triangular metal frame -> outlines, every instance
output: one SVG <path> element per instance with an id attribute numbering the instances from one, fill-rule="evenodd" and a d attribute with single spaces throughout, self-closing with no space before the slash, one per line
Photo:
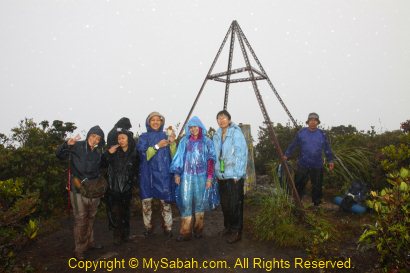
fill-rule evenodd
<path id="1" fill-rule="evenodd" d="M 208 80 L 213 80 L 225 83 L 225 90 L 224 105 L 223 109 L 227 110 L 230 83 L 235 83 L 251 81 L 259 105 L 269 132 L 271 141 L 275 147 L 286 173 L 288 178 L 287 180 L 292 191 L 296 204 L 300 208 L 302 208 L 300 198 L 295 187 L 294 181 L 287 164 L 283 159 L 283 152 L 280 146 L 270 118 L 268 114 L 256 81 L 261 80 L 266 80 L 277 98 L 295 127 L 298 126 L 295 120 L 281 98 L 267 75 L 255 53 L 239 25 L 235 19 L 231 24 L 220 47 L 204 81 L 182 127 L 184 128 L 190 117 Z M 230 35 L 230 47 L 227 71 L 213 74 L 211 74 L 229 37 Z M 246 66 L 241 68 L 232 69 L 232 63 L 235 41 L 235 37 L 237 37 Z M 246 48 L 248 49 L 257 65 L 258 65 L 258 69 L 251 66 Z M 231 75 L 241 73 L 248 72 L 248 77 L 239 78 L 235 79 L 231 79 Z M 180 138 L 183 132 L 183 128 L 177 137 Z"/>

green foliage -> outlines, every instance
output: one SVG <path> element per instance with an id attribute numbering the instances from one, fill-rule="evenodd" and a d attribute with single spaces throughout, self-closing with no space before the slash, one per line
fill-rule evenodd
<path id="1" fill-rule="evenodd" d="M 24 232 L 27 237 L 31 240 L 37 237 L 37 236 L 39 229 L 39 224 L 37 220 L 33 220 L 31 218 L 24 229 Z"/>
<path id="2" fill-rule="evenodd" d="M 12 133 L 10 137 L 0 133 L 0 262 L 4 267 L 6 271 L 11 271 L 15 263 L 15 254 L 30 240 L 35 239 L 40 229 L 38 218 L 41 215 L 49 216 L 53 209 L 65 206 L 65 182 L 66 178 L 65 165 L 56 158 L 55 153 L 57 146 L 63 143 L 63 140 L 69 132 L 73 132 L 76 128 L 72 122 L 53 121 L 51 127 L 48 121 L 42 121 L 39 126 L 31 119 L 21 120 L 18 127 L 11 129 Z"/>
<path id="3" fill-rule="evenodd" d="M 382 159 L 381 163 L 382 167 L 385 172 L 394 172 L 400 170 L 400 168 L 405 167 L 410 165 L 410 134 L 406 134 L 400 138 L 401 142 L 397 145 L 390 145 L 385 147 L 381 149 Z"/>
<path id="4" fill-rule="evenodd" d="M 401 168 L 401 170 L 389 174 L 387 180 L 391 187 L 385 188 L 379 192 L 371 191 L 372 199 L 367 202 L 367 205 L 375 211 L 377 215 L 377 219 L 375 225 L 368 225 L 366 229 L 359 239 L 359 243 L 375 246 L 380 255 L 380 260 L 386 268 L 410 269 L 410 177 L 410 172 L 408 168 Z"/>
<path id="5" fill-rule="evenodd" d="M 302 246 L 307 232 L 297 224 L 297 220 L 294 214 L 294 208 L 292 202 L 289 202 L 287 194 L 281 188 L 276 188 L 275 190 L 271 190 L 259 195 L 255 195 L 250 198 L 258 198 L 258 203 L 259 211 L 252 220 L 253 233 L 257 240 L 262 240 L 273 241 L 277 246 L 286 247 L 298 247 Z"/>
<path id="6" fill-rule="evenodd" d="M 310 233 L 308 238 L 305 242 L 306 250 L 308 254 L 311 259 L 315 259 L 328 257 L 329 253 L 328 252 L 327 243 L 331 240 L 336 240 L 337 233 L 332 224 L 321 215 L 321 213 L 317 211 L 306 211 L 305 218 L 305 224 L 309 229 Z"/>
<path id="7" fill-rule="evenodd" d="M 268 166 L 274 182 L 274 188 L 269 188 L 261 194 L 252 197 L 250 198 L 257 201 L 257 205 L 260 210 L 252 220 L 253 234 L 259 240 L 264 240 L 273 241 L 277 246 L 286 247 L 293 247 L 302 246 L 306 236 L 306 232 L 303 228 L 299 226 L 295 212 L 296 209 L 292 200 L 285 189 L 280 186 L 279 184 L 277 172 L 277 163 L 273 160 Z"/>
<path id="8" fill-rule="evenodd" d="M 16 199 L 17 198 L 21 196 L 23 192 L 23 182 L 18 178 L 16 179 L 9 179 L 4 181 L 0 181 L 0 209 L 4 210 L 8 208 L 10 204 L 12 204 Z"/>
<path id="9" fill-rule="evenodd" d="M 372 166 L 370 158 L 372 153 L 365 148 L 357 147 L 346 147 L 343 145 L 336 145 L 332 148 L 335 158 L 334 160 L 337 167 L 333 171 L 328 173 L 324 180 L 326 184 L 332 184 L 332 186 L 340 188 L 343 192 L 348 188 L 351 183 L 352 179 L 358 179 L 362 181 L 371 181 L 371 176 L 369 172 Z"/>
<path id="10" fill-rule="evenodd" d="M 33 216 L 39 204 L 39 193 L 32 193 L 27 195 L 19 196 L 17 199 L 8 210 L 1 213 L 0 216 L 0 264 L 4 265 L 5 271 L 10 270 L 13 268 L 15 261 L 15 253 L 30 240 L 35 238 L 39 229 L 39 226 L 37 220 L 31 219 L 27 222 L 28 218 Z"/>
<path id="11" fill-rule="evenodd" d="M 275 148 L 270 138 L 270 133 L 265 123 L 265 127 L 259 127 L 258 136 L 258 142 L 255 148 L 255 169 L 258 174 L 266 174 L 269 172 L 269 168 L 268 163 L 278 158 L 278 153 Z M 286 149 L 294 137 L 299 128 L 291 127 L 290 123 L 288 123 L 284 126 L 278 122 L 275 127 L 274 123 L 273 126 L 274 130 L 277 137 L 282 150 Z"/>
<path id="12" fill-rule="evenodd" d="M 55 151 L 58 145 L 60 145 L 68 132 L 72 132 L 76 128 L 73 123 L 58 121 L 53 121 L 52 126 L 48 128 L 49 124 L 46 120 L 42 122 L 40 127 L 31 119 L 26 119 L 21 121 L 18 127 L 12 129 L 12 135 L 9 141 L 9 146 L 5 147 L 0 147 L 0 179 L 5 181 L 18 179 L 22 184 L 22 194 L 38 191 L 40 192 L 41 208 L 39 212 L 47 214 L 55 207 L 62 206 L 64 199 L 65 167 L 65 163 L 60 162 L 55 155 Z M 10 197 L 3 197 L 2 201 L 6 200 Z"/>

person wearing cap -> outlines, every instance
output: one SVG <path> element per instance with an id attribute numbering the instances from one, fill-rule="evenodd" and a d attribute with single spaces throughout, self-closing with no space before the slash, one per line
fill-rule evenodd
<path id="1" fill-rule="evenodd" d="M 121 129 L 116 131 L 117 137 L 117 144 L 112 146 L 104 153 L 104 157 L 108 165 L 108 190 L 106 196 L 109 206 L 109 219 L 110 227 L 113 231 L 113 236 L 114 244 L 118 245 L 127 241 L 130 237 L 130 205 L 132 197 L 132 189 L 137 183 L 139 157 L 135 148 L 135 143 L 132 132 L 125 129 Z"/>
<path id="2" fill-rule="evenodd" d="M 170 172 L 170 165 L 176 150 L 175 132 L 168 136 L 163 130 L 165 122 L 165 118 L 159 112 L 151 112 L 146 119 L 146 124 L 147 132 L 140 135 L 137 147 L 140 157 L 140 195 L 142 202 L 143 221 L 145 227 L 144 236 L 148 237 L 153 234 L 152 213 L 152 198 L 160 199 L 162 209 L 163 225 L 164 234 L 169 237 L 172 237 L 172 216 L 171 203 L 175 201 L 174 193 L 175 187 L 173 176 Z"/>
<path id="3" fill-rule="evenodd" d="M 70 198 L 73 209 L 74 219 L 74 234 L 75 246 L 74 255 L 78 260 L 83 260 L 85 251 L 89 249 L 99 249 L 103 246 L 94 243 L 93 226 L 95 217 L 100 202 L 100 198 L 88 198 L 82 195 L 77 187 L 74 186 L 74 178 L 77 178 L 81 181 L 92 180 L 100 177 L 100 171 L 102 160 L 102 148 L 105 144 L 104 137 L 104 133 L 99 126 L 94 126 L 88 131 L 85 141 L 78 141 L 80 137 L 71 138 L 64 142 L 56 151 L 56 155 L 59 159 L 64 160 L 69 159 L 72 173 L 70 180 Z"/>
<path id="4" fill-rule="evenodd" d="M 226 242 L 232 244 L 241 240 L 243 225 L 244 180 L 246 173 L 248 154 L 248 147 L 244 136 L 240 127 L 231 121 L 231 116 L 228 111 L 224 110 L 218 112 L 216 117 L 219 128 L 216 132 L 213 138 L 216 153 L 215 172 L 219 185 L 221 205 L 224 218 L 224 229 L 221 234 L 226 238 Z"/>
<path id="5" fill-rule="evenodd" d="M 283 157 L 286 161 L 292 154 L 296 147 L 300 147 L 300 153 L 295 174 L 295 185 L 300 198 L 303 198 L 305 188 L 308 181 L 310 179 L 312 186 L 312 201 L 315 206 L 319 206 L 322 198 L 323 170 L 323 158 L 322 153 L 324 152 L 330 171 L 332 171 L 334 167 L 333 159 L 333 155 L 325 133 L 325 132 L 317 127 L 320 123 L 319 116 L 317 113 L 310 113 L 306 122 L 307 126 L 298 131 L 297 135 L 287 149 Z"/>

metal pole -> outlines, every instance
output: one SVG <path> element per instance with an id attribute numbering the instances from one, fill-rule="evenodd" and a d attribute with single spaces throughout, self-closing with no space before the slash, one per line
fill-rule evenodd
<path id="1" fill-rule="evenodd" d="M 272 90 L 276 96 L 280 103 L 291 120 L 296 129 L 298 126 L 295 119 L 293 117 L 283 101 L 273 85 L 268 76 L 257 57 L 255 53 L 247 39 L 239 25 L 240 24 L 237 24 L 238 38 L 240 35 L 243 39 L 249 50 L 259 67 L 259 68 L 266 78 L 267 81 Z"/>
<path id="2" fill-rule="evenodd" d="M 248 72 L 251 79 L 252 85 L 260 107 L 264 118 L 267 124 L 271 139 L 272 142 L 275 147 L 287 175 L 289 179 L 287 180 L 292 190 L 293 196 L 296 202 L 296 204 L 299 208 L 303 208 L 300 198 L 298 194 L 292 177 L 290 171 L 286 162 L 283 158 L 283 153 L 276 135 L 272 125 L 272 123 L 268 114 L 262 98 L 257 85 L 252 69 L 249 69 Z M 251 68 L 248 56 L 241 35 L 238 35 L 238 38 L 244 59 L 246 64 L 248 68 Z"/>
<path id="3" fill-rule="evenodd" d="M 237 21 L 233 21 L 232 26 L 231 36 L 230 47 L 229 55 L 227 72 L 226 79 L 225 91 L 224 104 L 223 109 L 226 110 L 227 110 L 228 99 L 229 93 L 230 82 L 231 72 L 232 62 L 234 46 L 235 38 L 235 24 L 233 24 Z"/>
<path id="4" fill-rule="evenodd" d="M 232 23 L 226 34 L 224 39 L 209 70 L 199 91 L 191 108 L 184 122 L 178 135 L 177 139 L 179 139 L 184 131 L 184 128 L 190 117 L 205 86 L 209 76 L 210 76 L 214 67 L 225 44 L 230 32 L 231 32 L 233 27 L 233 23 Z"/>

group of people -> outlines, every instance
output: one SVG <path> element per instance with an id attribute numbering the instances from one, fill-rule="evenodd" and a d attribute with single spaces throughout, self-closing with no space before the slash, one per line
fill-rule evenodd
<path id="1" fill-rule="evenodd" d="M 149 238 L 154 232 L 152 217 L 152 199 L 160 199 L 163 232 L 168 238 L 173 236 L 172 230 L 173 220 L 171 204 L 176 203 L 180 213 L 180 229 L 176 240 L 180 242 L 203 237 L 204 212 L 211 208 L 211 191 L 217 187 L 224 219 L 224 228 L 221 234 L 226 237 L 226 243 L 235 243 L 241 240 L 243 224 L 244 181 L 246 174 L 248 151 L 247 144 L 240 128 L 231 121 L 231 115 L 225 109 L 217 114 L 216 119 L 219 127 L 211 140 L 207 135 L 206 128 L 198 117 L 191 118 L 185 128 L 185 135 L 177 144 L 175 133 L 171 126 L 164 132 L 165 120 L 164 116 L 157 112 L 150 113 L 146 120 L 146 132 L 141 134 L 136 144 L 131 129 L 129 118 L 121 118 L 109 133 L 107 139 L 107 147 L 105 147 L 104 132 L 99 126 L 92 127 L 87 134 L 86 140 L 80 142 L 79 137 L 70 138 L 58 148 L 56 154 L 61 159 L 69 159 L 71 173 L 70 180 L 70 198 L 73 209 L 74 219 L 75 255 L 78 259 L 84 259 L 84 252 L 90 249 L 103 247 L 93 241 L 93 224 L 101 196 L 87 193 L 87 186 L 101 184 L 96 191 L 103 189 L 110 227 L 113 231 L 114 243 L 119 244 L 130 239 L 130 205 L 133 187 L 139 185 L 145 237 Z M 283 160 L 287 160 L 296 148 L 300 147 L 300 155 L 295 176 L 295 185 L 300 198 L 303 197 L 306 184 L 309 178 L 312 184 L 312 203 L 319 207 L 322 197 L 323 167 L 323 151 L 327 159 L 330 171 L 334 169 L 333 155 L 324 132 L 318 128 L 319 116 L 315 113 L 310 113 L 306 122 L 307 127 L 300 130 L 284 154 Z M 107 175 L 101 173 L 101 169 L 107 169 Z"/>
<path id="2" fill-rule="evenodd" d="M 191 118 L 185 128 L 185 135 L 177 144 L 175 132 L 171 128 L 164 131 L 165 117 L 157 112 L 150 113 L 146 120 L 146 132 L 140 135 L 136 144 L 131 129 L 129 118 L 121 118 L 109 133 L 107 139 L 107 147 L 105 147 L 104 132 L 98 125 L 90 129 L 85 140 L 81 141 L 78 137 L 70 138 L 58 147 L 56 154 L 59 159 L 69 159 L 70 169 L 70 198 L 73 209 L 74 218 L 75 258 L 84 260 L 84 253 L 89 249 L 103 247 L 94 241 L 93 224 L 100 200 L 100 196 L 91 195 L 86 192 L 90 183 L 108 185 L 104 198 L 107 204 L 109 224 L 113 232 L 114 243 L 119 244 L 130 239 L 130 205 L 133 187 L 138 185 L 142 206 L 142 213 L 144 225 L 144 236 L 148 238 L 153 234 L 154 229 L 152 219 L 152 199 L 159 199 L 161 204 L 162 226 L 165 236 L 173 237 L 172 228 L 173 220 L 171 204 L 176 202 L 181 218 L 179 234 L 176 239 L 178 242 L 189 241 L 193 237 L 201 239 L 204 225 L 204 212 L 210 209 L 210 191 L 219 185 L 220 202 L 224 218 L 224 229 L 222 233 L 228 243 L 234 243 L 241 240 L 243 221 L 244 181 L 246 174 L 248 148 L 242 130 L 231 121 L 231 115 L 225 110 L 218 112 L 216 118 L 219 128 L 211 140 L 207 135 L 206 128 L 198 117 Z M 107 168 L 106 176 L 100 171 Z"/>

